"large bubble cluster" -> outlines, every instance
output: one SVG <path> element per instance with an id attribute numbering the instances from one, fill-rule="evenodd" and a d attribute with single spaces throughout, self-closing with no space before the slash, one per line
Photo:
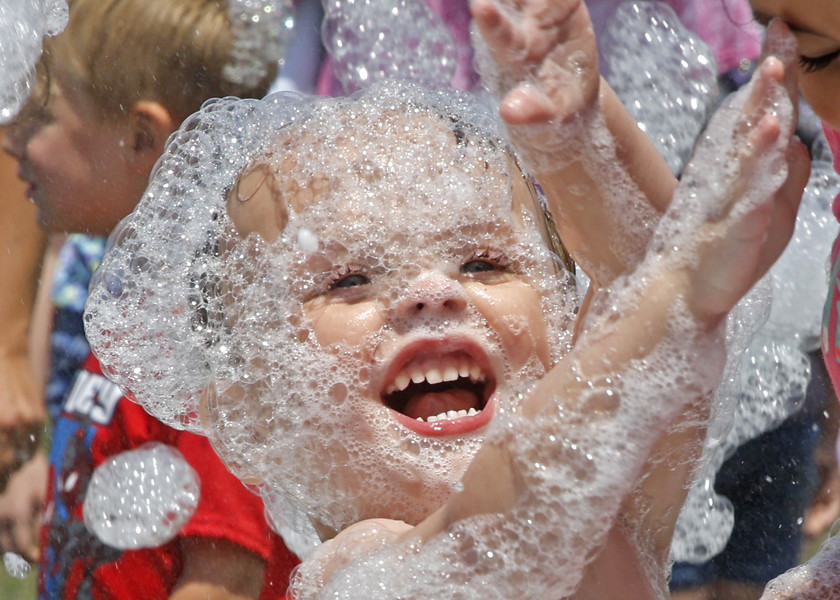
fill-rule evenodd
<path id="1" fill-rule="evenodd" d="M 173 139 L 138 209 L 113 232 L 107 257 L 96 275 L 87 308 L 87 334 L 106 371 L 157 417 L 174 426 L 200 430 L 202 409 L 213 445 L 238 476 L 284 491 L 295 508 L 336 529 L 373 514 L 417 521 L 445 499 L 482 440 L 482 435 L 422 436 L 394 420 L 393 411 L 408 410 L 397 401 L 392 412 L 379 396 L 399 396 L 384 379 L 400 380 L 401 372 L 384 373 L 412 343 L 441 349 L 446 359 L 402 366 L 422 370 L 429 383 L 455 369 L 455 376 L 483 389 L 491 376 L 499 401 L 517 381 L 538 377 L 563 354 L 570 340 L 576 294 L 541 237 L 536 197 L 497 130 L 498 122 L 466 94 L 387 81 L 351 99 L 308 99 L 281 95 L 261 101 L 223 100 L 206 105 Z M 493 292 L 483 301 L 474 300 L 455 321 L 430 311 L 428 319 L 399 316 L 406 306 L 441 303 L 473 294 L 460 269 L 475 262 L 496 264 L 512 281 L 495 289 L 516 288 L 532 300 L 534 312 L 491 319 Z M 345 291 L 349 314 L 331 323 L 335 302 L 323 300 L 336 280 L 364 276 L 370 284 Z M 533 332 L 547 314 L 548 342 Z M 253 208 L 259 219 L 235 216 Z M 259 190 L 271 189 L 267 204 Z"/>
<path id="2" fill-rule="evenodd" d="M 448 86 L 456 72 L 457 52 L 455 43 L 441 18 L 422 0 L 330 0 L 324 2 L 323 41 L 333 60 L 335 75 L 347 93 L 363 89 L 372 83 L 390 78 L 403 78 L 414 82 L 438 86 Z"/>
<path id="3" fill-rule="evenodd" d="M 119 549 L 151 548 L 163 545 L 173 539 L 195 512 L 200 496 L 200 482 L 197 474 L 177 450 L 163 443 L 151 443 L 138 449 L 126 451 L 111 457 L 95 469 L 86 493 L 83 512 L 87 528 L 106 544 Z"/>
<path id="4" fill-rule="evenodd" d="M 66 0 L 0 0 L 0 125 L 12 120 L 26 101 L 34 83 L 36 63 L 41 55 L 43 37 L 60 33 L 66 25 L 69 14 Z"/>

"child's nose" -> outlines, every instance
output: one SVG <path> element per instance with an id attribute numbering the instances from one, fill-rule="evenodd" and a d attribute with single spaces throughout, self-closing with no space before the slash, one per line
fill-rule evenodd
<path id="1" fill-rule="evenodd" d="M 441 273 L 435 272 L 428 272 L 420 275 L 411 282 L 406 292 L 400 300 L 398 306 L 398 315 L 404 317 L 408 317 L 420 314 L 457 314 L 463 312 L 467 306 L 467 299 L 463 288 L 460 283 Z"/>

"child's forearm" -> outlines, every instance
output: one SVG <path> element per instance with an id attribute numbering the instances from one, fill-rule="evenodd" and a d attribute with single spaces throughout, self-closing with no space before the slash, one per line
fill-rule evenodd
<path id="1" fill-rule="evenodd" d="M 534 173 L 544 190 L 561 237 L 573 257 L 598 287 L 606 284 L 620 274 L 634 267 L 643 255 L 659 217 L 669 204 L 677 182 L 664 159 L 606 82 L 601 79 L 598 103 L 580 117 L 584 120 L 576 135 L 565 140 L 555 159 L 544 159 L 533 165 Z"/>

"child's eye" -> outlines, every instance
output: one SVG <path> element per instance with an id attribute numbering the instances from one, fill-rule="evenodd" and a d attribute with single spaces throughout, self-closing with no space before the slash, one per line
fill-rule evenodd
<path id="1" fill-rule="evenodd" d="M 495 269 L 497 266 L 488 260 L 482 259 L 476 259 L 466 262 L 461 268 L 461 273 L 475 273 L 491 271 Z"/>
<path id="2" fill-rule="evenodd" d="M 463 274 L 467 274 L 480 273 L 494 271 L 507 271 L 510 266 L 510 262 L 503 254 L 497 254 L 491 255 L 489 251 L 482 251 L 474 255 L 468 260 L 463 263 L 459 271 Z"/>
<path id="3" fill-rule="evenodd" d="M 357 274 L 353 274 L 343 278 L 334 283 L 333 286 L 335 288 L 345 288 L 369 284 L 369 280 L 365 276 Z"/>
<path id="4" fill-rule="evenodd" d="M 360 268 L 352 267 L 342 267 L 332 273 L 330 285 L 330 289 L 348 288 L 370 284 L 369 279 Z"/>
<path id="5" fill-rule="evenodd" d="M 830 65 L 840 54 L 840 49 L 817 57 L 809 57 L 802 55 L 799 58 L 799 64 L 805 73 L 810 73 L 820 70 Z"/>

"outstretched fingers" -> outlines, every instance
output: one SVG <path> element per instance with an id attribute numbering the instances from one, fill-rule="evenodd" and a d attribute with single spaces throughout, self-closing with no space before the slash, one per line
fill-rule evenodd
<path id="1" fill-rule="evenodd" d="M 785 25 L 779 21 L 771 24 L 764 52 L 765 56 L 756 74 L 754 86 L 744 108 L 745 117 L 742 122 L 747 124 L 747 156 L 742 167 L 741 187 L 756 185 L 756 172 L 758 161 L 768 160 L 768 154 L 776 152 L 781 155 L 780 168 L 787 170 L 787 177 L 765 200 L 769 207 L 770 219 L 756 271 L 762 276 L 769 269 L 784 249 L 792 234 L 801 197 L 810 173 L 810 161 L 807 149 L 795 136 L 798 93 L 795 41 Z M 780 137 L 781 149 L 773 150 Z M 786 109 L 790 112 L 789 118 L 784 118 Z M 790 109 L 782 105 L 789 103 Z M 743 188 L 740 193 L 748 193 Z"/>
<path id="2" fill-rule="evenodd" d="M 501 6 L 492 0 L 473 0 L 471 7 L 473 16 L 498 73 L 487 78 L 502 100 L 500 108 L 501 116 L 511 125 L 531 124 L 567 118 L 576 114 L 598 93 L 599 76 L 596 44 L 589 16 L 582 0 L 537 0 L 517 2 Z"/>
<path id="3" fill-rule="evenodd" d="M 767 271 L 782 253 L 792 234 L 803 189 L 809 175 L 809 162 L 806 149 L 795 137 L 796 120 L 795 75 L 791 57 L 786 54 L 781 57 L 769 55 L 763 60 L 750 85 L 732 104 L 713 119 L 706 134 L 680 184 L 684 198 L 678 205 L 689 211 L 694 194 L 708 207 L 700 211 L 704 221 L 699 232 L 698 260 L 693 269 L 689 303 L 695 315 L 711 324 L 718 322 Z M 779 46 L 784 46 L 786 39 L 772 41 Z M 777 30 L 774 35 L 785 35 L 785 30 Z"/>
<path id="4" fill-rule="evenodd" d="M 541 63 L 558 44 L 570 40 L 574 29 L 580 25 L 581 15 L 585 26 L 590 22 L 582 0 L 533 0 L 506 4 L 503 9 L 496 0 L 473 0 L 471 7 L 473 18 L 490 50 L 492 57 L 501 65 L 513 68 L 530 68 Z"/>

